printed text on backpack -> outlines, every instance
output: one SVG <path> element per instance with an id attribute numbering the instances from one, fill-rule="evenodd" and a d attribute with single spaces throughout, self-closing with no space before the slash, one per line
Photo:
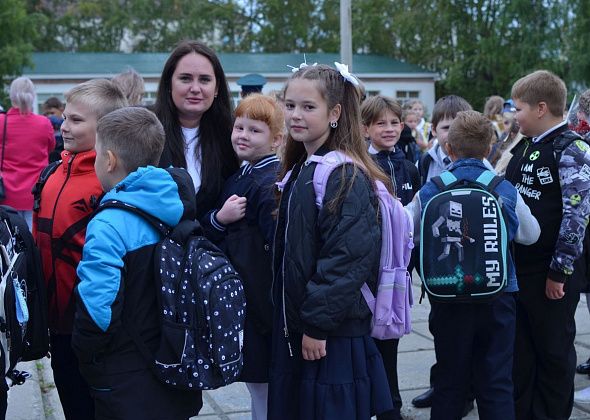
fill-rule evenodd
<path id="1" fill-rule="evenodd" d="M 500 204 L 493 191 L 503 178 L 496 176 L 490 171 L 484 171 L 475 182 L 459 181 L 450 171 L 445 171 L 440 176 L 431 178 L 441 192 L 433 197 L 425 206 L 422 213 L 420 251 L 420 262 L 423 285 L 431 298 L 438 301 L 455 302 L 468 302 L 491 298 L 502 292 L 507 283 L 507 231 Z"/>

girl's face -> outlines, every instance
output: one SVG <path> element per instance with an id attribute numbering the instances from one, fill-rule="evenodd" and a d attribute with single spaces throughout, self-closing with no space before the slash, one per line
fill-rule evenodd
<path id="1" fill-rule="evenodd" d="M 404 124 L 400 121 L 399 117 L 389 110 L 385 110 L 379 118 L 366 127 L 366 132 L 374 148 L 380 151 L 385 150 L 392 150 L 399 140 Z"/>
<path id="2" fill-rule="evenodd" d="M 284 102 L 285 104 L 285 120 L 286 126 L 290 135 L 295 141 L 302 142 L 306 149 L 308 155 L 313 154 L 327 139 L 331 130 L 330 123 L 338 121 L 341 107 L 338 103 L 334 108 L 328 110 L 328 104 L 321 94 L 316 81 L 303 79 L 292 79 L 288 84 L 285 94 Z"/>
<path id="3" fill-rule="evenodd" d="M 182 126 L 187 127 L 197 127 L 200 122 L 201 116 L 210 108 L 217 93 L 217 83 L 212 64 L 205 56 L 195 53 L 190 53 L 180 59 L 172 76 L 171 87 L 171 92 L 172 100 L 178 111 L 180 121 Z"/>
<path id="4" fill-rule="evenodd" d="M 416 114 L 408 114 L 404 122 L 406 126 L 413 130 L 417 127 L 419 120 Z"/>
<path id="5" fill-rule="evenodd" d="M 269 127 L 265 122 L 244 117 L 237 117 L 234 123 L 231 139 L 233 147 L 239 159 L 253 163 L 272 153 L 275 145 L 275 141 Z"/>
<path id="6" fill-rule="evenodd" d="M 419 120 L 423 118 L 424 111 L 423 107 L 420 103 L 416 103 L 412 106 L 411 110 L 417 113 L 418 117 Z"/>

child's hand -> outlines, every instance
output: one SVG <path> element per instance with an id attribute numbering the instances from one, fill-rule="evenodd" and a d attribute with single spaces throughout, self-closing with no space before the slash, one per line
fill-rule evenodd
<path id="1" fill-rule="evenodd" d="M 304 359 L 309 361 L 318 360 L 326 356 L 326 340 L 318 340 L 310 337 L 304 334 L 302 340 L 302 354 Z"/>
<path id="2" fill-rule="evenodd" d="M 230 224 L 242 219 L 245 215 L 247 200 L 245 197 L 240 197 L 235 194 L 228 198 L 221 209 L 220 209 L 215 216 L 217 220 L 221 223 L 225 225 Z"/>
<path id="3" fill-rule="evenodd" d="M 564 284 L 559 282 L 554 281 L 547 277 L 546 282 L 546 290 L 545 292 L 548 299 L 554 300 L 561 299 L 565 295 L 564 290 Z"/>

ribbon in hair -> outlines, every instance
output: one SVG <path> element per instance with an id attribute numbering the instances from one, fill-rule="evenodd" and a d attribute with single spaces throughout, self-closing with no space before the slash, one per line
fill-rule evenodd
<path id="1" fill-rule="evenodd" d="M 355 86 L 359 86 L 361 84 L 360 83 L 357 77 L 352 74 L 348 71 L 348 65 L 336 62 L 334 63 L 336 68 L 345 80 L 349 81 L 351 83 Z"/>
<path id="2" fill-rule="evenodd" d="M 288 65 L 287 65 L 291 70 L 294 73 L 300 70 L 309 66 L 313 66 L 317 65 L 317 62 L 312 64 L 308 64 L 307 65 L 305 53 L 304 56 L 304 62 L 299 65 L 299 67 L 295 67 Z"/>

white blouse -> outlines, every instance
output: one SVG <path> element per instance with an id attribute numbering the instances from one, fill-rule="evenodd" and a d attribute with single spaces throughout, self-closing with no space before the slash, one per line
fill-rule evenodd
<path id="1" fill-rule="evenodd" d="M 187 169 L 193 181 L 195 191 L 198 192 L 201 184 L 201 154 L 199 140 L 199 128 L 188 128 L 182 127 L 182 133 L 185 141 L 184 148 L 184 152 L 187 165 Z M 194 152 L 198 147 L 198 155 Z"/>

